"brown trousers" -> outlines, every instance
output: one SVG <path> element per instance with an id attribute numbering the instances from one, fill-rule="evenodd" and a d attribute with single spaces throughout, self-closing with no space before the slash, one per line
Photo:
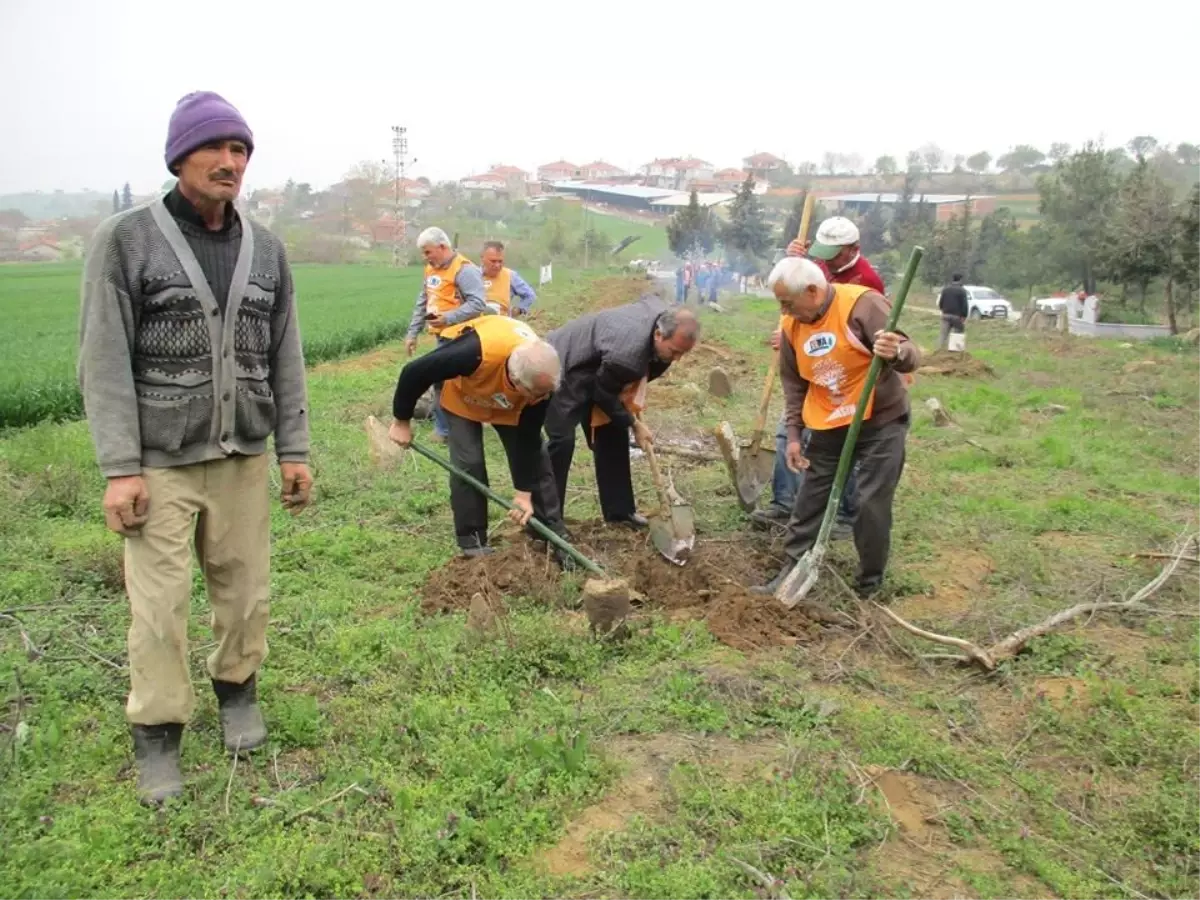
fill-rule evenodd
<path id="1" fill-rule="evenodd" d="M 125 575 L 132 616 L 128 642 L 131 688 L 125 712 L 131 724 L 187 723 L 196 703 L 190 679 L 187 635 L 192 585 L 192 546 L 202 569 L 211 608 L 211 628 L 218 647 L 206 659 L 211 678 L 240 684 L 255 673 L 267 655 L 266 633 L 269 613 L 270 512 L 269 499 L 269 458 L 265 455 L 225 459 L 175 468 L 151 468 L 143 471 L 149 494 L 149 518 L 138 535 L 125 540 Z"/>

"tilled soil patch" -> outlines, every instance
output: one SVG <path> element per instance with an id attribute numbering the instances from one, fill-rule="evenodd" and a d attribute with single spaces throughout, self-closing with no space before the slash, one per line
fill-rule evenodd
<path id="1" fill-rule="evenodd" d="M 925 375 L 944 375 L 975 378 L 994 377 L 996 373 L 988 364 L 966 352 L 937 351 L 924 357 L 916 374 Z"/>
<path id="2" fill-rule="evenodd" d="M 725 644 L 743 650 L 792 645 L 819 637 L 822 622 L 831 622 L 817 605 L 804 605 L 788 611 L 774 597 L 751 594 L 747 586 L 762 582 L 777 564 L 749 541 L 732 543 L 698 538 L 691 559 L 683 568 L 672 565 L 658 555 L 645 532 L 635 532 L 623 527 L 586 522 L 569 524 L 575 546 L 606 569 L 610 575 L 627 578 L 634 590 L 644 595 L 647 606 L 689 618 L 703 619 L 714 635 Z M 475 592 L 494 599 L 504 596 L 528 596 L 552 606 L 560 595 L 560 572 L 547 555 L 516 532 L 500 536 L 493 554 L 475 559 L 455 558 L 431 574 L 422 591 L 422 610 L 428 614 L 468 609 Z"/>

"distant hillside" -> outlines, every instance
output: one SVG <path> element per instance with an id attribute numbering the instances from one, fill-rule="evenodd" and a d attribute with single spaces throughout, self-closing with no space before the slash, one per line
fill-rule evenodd
<path id="1" fill-rule="evenodd" d="M 111 192 L 107 194 L 94 191 L 73 192 L 56 191 L 52 192 L 34 192 L 0 195 L 0 210 L 16 209 L 32 220 L 39 220 L 63 218 L 85 218 L 112 212 Z"/>

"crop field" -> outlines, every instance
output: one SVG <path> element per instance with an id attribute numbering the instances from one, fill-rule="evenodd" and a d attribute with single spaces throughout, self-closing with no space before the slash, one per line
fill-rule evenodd
<path id="1" fill-rule="evenodd" d="M 81 268 L 78 264 L 16 264 L 0 266 L 0 314 L 8 325 L 0 331 L 0 427 L 29 424 L 44 419 L 72 418 L 82 413 L 75 375 Z M 314 363 L 359 352 L 404 335 L 421 280 L 421 272 L 416 266 L 398 271 L 386 267 L 297 265 L 294 272 L 307 361 Z"/>
<path id="2" fill-rule="evenodd" d="M 1036 638 L 992 673 L 945 658 L 953 651 L 907 632 L 842 587 L 853 571 L 854 547 L 837 542 L 812 602 L 791 612 L 748 591 L 779 564 L 779 538 L 749 529 L 715 449 L 710 430 L 722 419 L 749 435 L 778 308 L 767 298 L 725 298 L 726 314 L 704 312 L 704 342 L 650 388 L 646 414 L 678 492 L 696 508 L 697 552 L 683 569 L 660 560 L 642 535 L 600 525 L 591 460 L 580 440 L 565 512 L 580 547 L 643 593 L 624 640 L 595 640 L 579 607 L 581 576 L 563 575 L 494 512 L 495 555 L 470 562 L 454 557 L 446 475 L 415 454 L 388 468 L 371 460 L 362 425 L 367 414 L 386 417 L 403 348 L 394 343 L 311 370 L 315 505 L 299 517 L 274 513 L 271 648 L 259 682 L 271 738 L 265 751 L 230 763 L 203 664 L 212 646 L 203 588 L 197 579 L 190 626 L 197 714 L 184 736 L 185 796 L 159 812 L 138 807 L 123 708 L 128 679 L 121 540 L 104 530 L 86 423 L 44 422 L 0 437 L 0 736 L 0 894 L 5 896 L 896 897 L 1193 897 L 1199 894 L 1197 548 L 1169 561 L 1179 537 L 1196 531 L 1199 414 L 1196 350 L 1172 342 L 1124 347 L 986 323 L 968 327 L 968 358 L 916 376 L 906 470 L 897 497 L 891 568 L 879 602 L 914 625 L 986 647 L 1077 603 L 1127 600 L 1170 565 L 1176 569 L 1137 606 L 1096 611 Z M 533 320 L 542 332 L 575 311 L 622 302 L 646 284 L 616 279 L 564 286 Z M 937 318 L 912 310 L 903 325 L 926 348 L 936 337 Z M 645 461 L 633 460 L 635 487 L 645 513 L 657 509 Z M 486 438 L 493 487 L 511 490 L 498 440 Z M 708 373 L 718 365 L 733 377 L 732 398 L 708 395 Z M 952 421 L 938 426 L 925 404 L 936 397 Z M 331 272 L 321 284 L 329 297 L 345 288 Z M 379 311 L 389 300 L 360 294 L 360 306 Z"/>

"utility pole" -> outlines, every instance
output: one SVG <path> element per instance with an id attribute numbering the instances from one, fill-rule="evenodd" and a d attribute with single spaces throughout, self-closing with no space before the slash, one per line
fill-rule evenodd
<path id="1" fill-rule="evenodd" d="M 394 220 L 393 267 L 401 267 L 401 249 L 406 236 L 405 205 L 405 174 L 407 163 L 408 143 L 406 126 L 393 125 L 392 130 L 393 134 L 392 145 L 394 157 Z"/>

